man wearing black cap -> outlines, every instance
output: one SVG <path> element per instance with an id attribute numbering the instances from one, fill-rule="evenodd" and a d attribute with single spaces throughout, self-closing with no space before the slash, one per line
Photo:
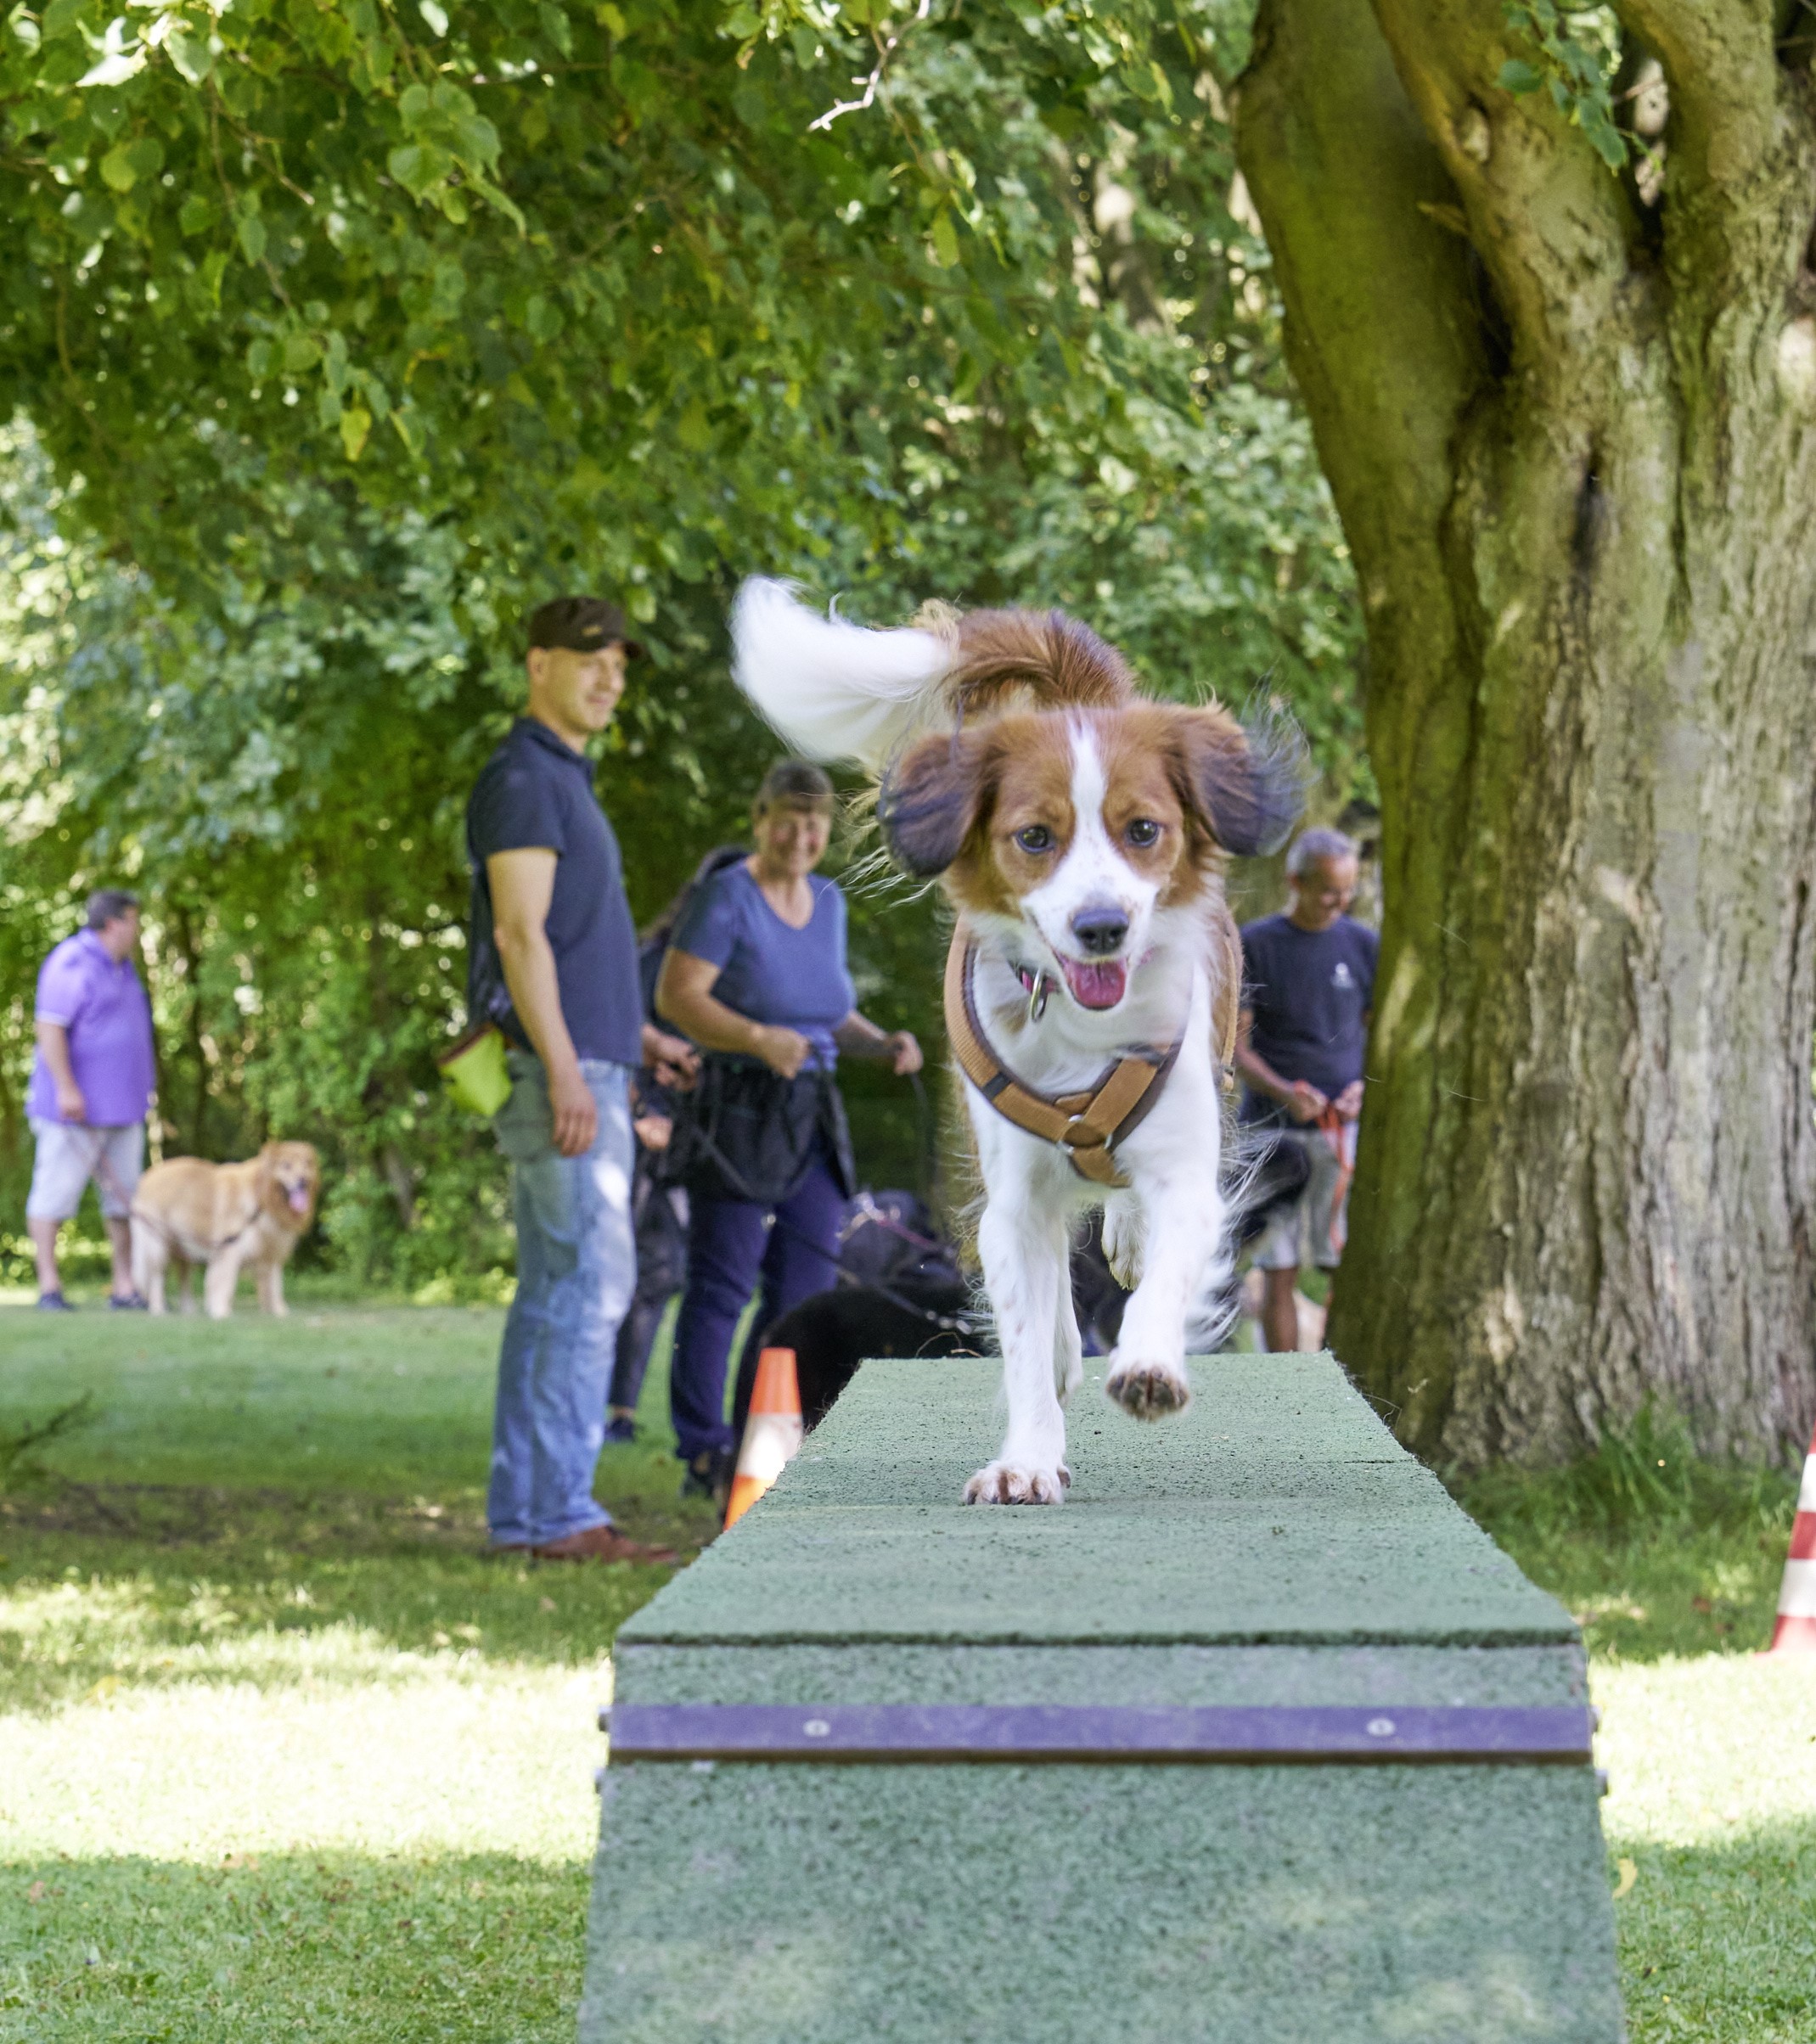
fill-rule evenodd
<path id="1" fill-rule="evenodd" d="M 647 1061 L 668 1080 L 683 1080 L 696 1064 L 691 1047 L 644 1022 L 636 943 L 617 840 L 595 795 L 585 745 L 610 723 L 625 687 L 627 660 L 642 656 L 617 606 L 598 598 L 569 597 L 544 604 L 529 620 L 529 706 L 482 770 L 467 808 L 468 850 L 473 873 L 469 989 L 469 1019 L 495 1021 L 507 1037 L 513 1092 L 494 1121 L 501 1148 L 512 1161 L 520 1272 L 501 1352 L 487 1516 L 494 1546 L 553 1559 L 672 1561 L 672 1553 L 639 1546 L 618 1532 L 592 1493 L 617 1328 L 628 1305 L 636 1273 L 629 1204 L 633 1154 L 628 1092 L 631 1074 Z"/>

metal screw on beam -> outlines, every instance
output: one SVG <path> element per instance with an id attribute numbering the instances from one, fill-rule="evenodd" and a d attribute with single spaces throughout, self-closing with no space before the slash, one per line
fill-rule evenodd
<path id="1" fill-rule="evenodd" d="M 1607 1769 L 1596 1769 L 1595 1772 L 1599 1796 L 1605 1798 L 1611 1793 L 1610 1777 Z"/>
<path id="2" fill-rule="evenodd" d="M 610 1729 L 611 1710 L 610 1706 L 601 1707 L 598 1713 L 598 1727 L 600 1732 L 609 1736 Z"/>

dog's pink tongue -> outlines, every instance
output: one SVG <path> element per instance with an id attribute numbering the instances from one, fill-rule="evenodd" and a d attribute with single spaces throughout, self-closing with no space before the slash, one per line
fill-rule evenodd
<path id="1" fill-rule="evenodd" d="M 1068 958 L 1063 961 L 1068 985 L 1075 999 L 1084 1008 L 1100 1010 L 1112 1008 L 1121 1001 L 1126 990 L 1127 969 L 1125 961 L 1081 962 Z"/>
<path id="2" fill-rule="evenodd" d="M 287 1194 L 288 1202 L 292 1210 L 300 1214 L 306 1211 L 309 1202 L 308 1188 L 301 1184 L 289 1188 Z"/>

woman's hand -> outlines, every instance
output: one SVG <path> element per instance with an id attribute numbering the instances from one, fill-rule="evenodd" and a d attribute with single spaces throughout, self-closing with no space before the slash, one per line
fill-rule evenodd
<path id="1" fill-rule="evenodd" d="M 643 1026 L 641 1047 L 644 1064 L 653 1074 L 658 1083 L 673 1091 L 686 1092 L 692 1087 L 699 1074 L 699 1057 L 693 1045 L 646 1022 Z"/>
<path id="2" fill-rule="evenodd" d="M 924 1059 L 920 1047 L 912 1032 L 902 1030 L 891 1033 L 885 1040 L 881 1053 L 890 1060 L 892 1071 L 897 1077 L 912 1075 L 922 1069 Z"/>
<path id="3" fill-rule="evenodd" d="M 812 1052 L 812 1045 L 804 1035 L 784 1025 L 757 1025 L 753 1029 L 750 1046 L 751 1051 L 777 1075 L 787 1080 L 798 1075 Z"/>

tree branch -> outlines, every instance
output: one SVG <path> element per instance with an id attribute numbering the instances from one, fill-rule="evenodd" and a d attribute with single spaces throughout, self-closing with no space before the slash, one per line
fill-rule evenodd
<path id="1" fill-rule="evenodd" d="M 1666 70 L 1675 118 L 1674 165 L 1720 190 L 1746 183 L 1772 148 L 1774 112 L 1782 78 L 1775 55 L 1774 10 L 1769 0 L 1615 0 L 1621 22 L 1648 44 Z"/>
<path id="2" fill-rule="evenodd" d="M 1628 318 L 1621 297 L 1639 237 L 1637 215 L 1620 182 L 1545 92 L 1515 98 L 1496 82 L 1513 50 L 1495 10 L 1471 0 L 1376 0 L 1376 10 L 1402 78 L 1461 196 L 1471 239 L 1481 255 L 1513 328 L 1515 365 L 1534 391 L 1574 385 L 1586 360 L 1604 348 L 1609 322 Z"/>
<path id="3" fill-rule="evenodd" d="M 1287 351 L 1311 412 L 1322 458 L 1367 581 L 1368 556 L 1415 531 L 1433 532 L 1450 495 L 1449 442 L 1460 410 L 1486 373 L 1463 240 L 1440 222 L 1457 195 L 1406 99 L 1366 0 L 1262 0 L 1251 64 L 1234 92 L 1237 155 L 1262 222 L 1287 306 Z"/>

